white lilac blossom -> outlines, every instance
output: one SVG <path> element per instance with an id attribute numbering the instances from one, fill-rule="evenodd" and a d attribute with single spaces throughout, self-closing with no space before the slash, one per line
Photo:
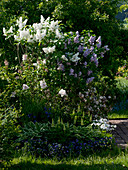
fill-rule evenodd
<path id="1" fill-rule="evenodd" d="M 44 89 L 48 86 L 47 85 L 45 81 L 45 79 L 44 79 L 40 81 L 40 85 L 42 89 Z"/>
<path id="2" fill-rule="evenodd" d="M 84 94 L 83 94 L 80 92 L 79 91 L 79 96 L 80 98 L 84 98 Z"/>
<path id="3" fill-rule="evenodd" d="M 22 20 L 22 17 L 20 17 L 19 20 L 16 21 L 18 26 L 19 26 L 20 31 L 24 26 L 25 28 L 26 22 L 27 24 L 28 19 L 25 19 L 24 23 Z"/>
<path id="4" fill-rule="evenodd" d="M 5 28 L 3 28 L 4 37 L 5 35 L 6 37 L 8 33 L 13 33 L 13 28 L 12 25 L 8 31 L 7 32 Z"/>
<path id="5" fill-rule="evenodd" d="M 51 53 L 53 53 L 55 50 L 55 46 L 51 47 L 43 48 L 43 50 L 46 54 Z"/>
<path id="6" fill-rule="evenodd" d="M 65 55 L 61 55 L 63 56 L 61 58 L 66 61 L 68 61 L 68 60 Z"/>
<path id="7" fill-rule="evenodd" d="M 74 54 L 70 60 L 73 62 L 76 62 L 81 59 L 77 56 L 79 56 L 79 52 L 75 53 L 77 54 Z"/>
<path id="8" fill-rule="evenodd" d="M 20 39 L 25 39 L 26 40 L 30 38 L 30 36 L 29 29 L 23 29 L 25 30 L 20 30 Z"/>
<path id="9" fill-rule="evenodd" d="M 44 23 L 45 19 L 41 14 L 40 23 Z"/>
<path id="10" fill-rule="evenodd" d="M 100 48 L 101 46 L 101 37 L 100 35 L 96 41 L 98 43 L 96 44 L 97 48 Z"/>
<path id="11" fill-rule="evenodd" d="M 25 84 L 23 84 L 23 90 L 26 90 L 30 88 Z"/>
<path id="12" fill-rule="evenodd" d="M 66 92 L 66 90 L 62 89 L 59 91 L 59 93 L 61 96 L 62 97 L 67 95 Z"/>
<path id="13" fill-rule="evenodd" d="M 27 59 L 28 55 L 27 54 L 23 54 L 22 57 L 22 61 L 28 60 Z"/>
<path id="14" fill-rule="evenodd" d="M 43 59 L 42 63 L 45 64 L 46 64 L 46 59 Z"/>
<path id="15" fill-rule="evenodd" d="M 56 37 L 58 38 L 62 38 L 63 37 L 61 33 L 60 33 L 58 29 L 56 29 Z"/>
<path id="16" fill-rule="evenodd" d="M 59 28 L 58 21 L 59 20 L 55 21 L 51 21 L 51 24 L 49 26 L 49 30 L 53 31 Z"/>
<path id="17" fill-rule="evenodd" d="M 33 63 L 33 66 L 37 67 L 38 70 L 40 67 L 38 61 L 37 63 Z"/>
<path id="18" fill-rule="evenodd" d="M 40 23 L 33 23 L 32 27 L 34 28 L 34 31 L 41 30 L 42 28 L 42 24 Z"/>

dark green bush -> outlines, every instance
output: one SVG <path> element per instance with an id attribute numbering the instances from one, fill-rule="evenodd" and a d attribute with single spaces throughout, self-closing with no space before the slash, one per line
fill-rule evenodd
<path id="1" fill-rule="evenodd" d="M 14 142 L 17 137 L 18 133 L 20 132 L 19 127 L 18 123 L 17 125 L 18 119 L 20 116 L 19 111 L 18 111 L 12 106 L 10 107 L 5 110 L 6 109 L 1 109 L 0 112 L 0 156 L 4 161 L 4 159 L 8 159 L 8 158 L 10 159 L 13 155 L 15 151 L 16 143 Z"/>

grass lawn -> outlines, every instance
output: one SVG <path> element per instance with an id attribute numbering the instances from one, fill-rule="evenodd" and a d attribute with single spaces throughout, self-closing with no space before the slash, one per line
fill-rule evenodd
<path id="1" fill-rule="evenodd" d="M 124 118 L 128 118 L 128 110 L 119 110 L 121 111 L 116 111 L 108 114 L 108 118 L 111 119 L 116 119 L 121 118 L 119 119 Z"/>
<path id="2" fill-rule="evenodd" d="M 61 160 L 60 161 L 55 158 L 53 159 L 46 159 L 48 158 L 43 159 L 39 158 L 37 159 L 31 156 L 23 155 L 24 156 L 15 157 L 10 163 L 4 162 L 4 165 L 5 167 L 13 170 L 14 169 L 19 170 L 17 169 L 30 170 L 28 169 L 35 170 L 50 170 L 48 169 L 54 170 L 52 169 L 61 170 L 59 169 L 67 170 L 71 169 L 76 170 L 84 170 L 82 169 L 89 170 L 87 169 L 92 170 L 123 170 L 128 168 L 128 150 L 122 151 L 116 147 L 115 149 L 110 151 L 111 150 L 103 151 L 102 153 L 90 155 L 86 157 L 81 157 L 72 159 L 68 158 L 66 161 L 66 158 Z"/>

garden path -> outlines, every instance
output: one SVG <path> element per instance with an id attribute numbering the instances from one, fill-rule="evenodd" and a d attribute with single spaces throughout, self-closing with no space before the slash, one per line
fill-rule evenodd
<path id="1" fill-rule="evenodd" d="M 114 120 L 109 120 L 109 123 L 113 125 L 117 125 L 116 129 L 111 132 L 115 138 L 117 145 L 118 146 L 122 148 L 123 149 L 128 148 L 128 119 L 118 119 Z"/>

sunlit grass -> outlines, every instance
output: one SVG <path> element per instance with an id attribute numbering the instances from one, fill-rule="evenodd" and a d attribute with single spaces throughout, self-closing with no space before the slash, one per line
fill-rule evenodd
<path id="1" fill-rule="evenodd" d="M 12 169 L 27 169 L 25 170 L 34 169 L 43 170 L 48 169 L 46 170 L 53 169 L 61 169 L 66 170 L 70 169 L 77 170 L 87 169 L 98 170 L 111 170 L 109 169 L 117 170 L 119 169 L 120 170 L 125 168 L 128 167 L 128 152 L 127 150 L 123 151 L 120 149 L 115 148 L 114 150 L 110 150 L 104 151 L 101 153 L 95 154 L 85 157 L 80 157 L 72 159 L 73 158 L 65 158 L 61 160 L 57 160 L 57 158 L 50 159 L 44 158 L 36 158 L 30 155 L 23 155 L 19 157 L 16 157 L 9 162 L 10 163 L 4 162 L 4 166 L 7 168 Z"/>
<path id="2" fill-rule="evenodd" d="M 117 119 L 115 118 L 119 119 L 124 118 L 128 118 L 128 110 L 119 110 L 121 111 L 113 112 L 109 113 L 108 115 L 108 119 Z"/>

